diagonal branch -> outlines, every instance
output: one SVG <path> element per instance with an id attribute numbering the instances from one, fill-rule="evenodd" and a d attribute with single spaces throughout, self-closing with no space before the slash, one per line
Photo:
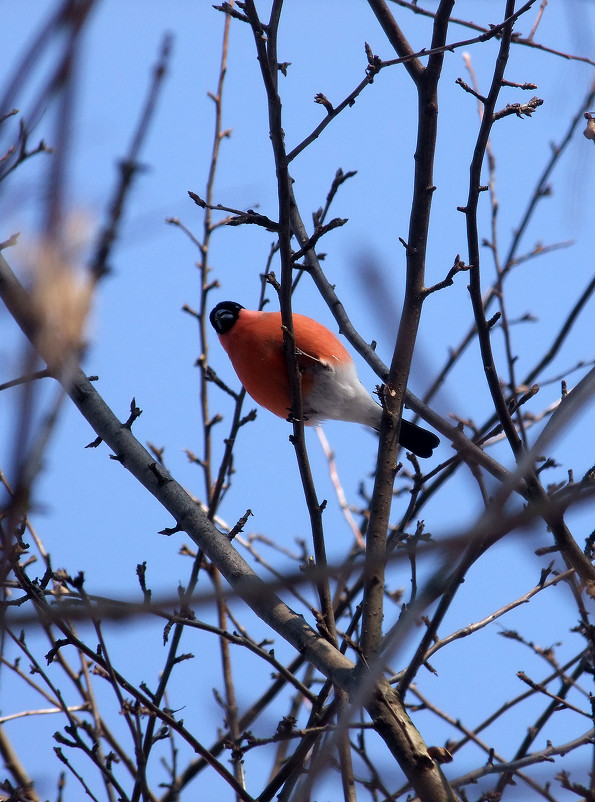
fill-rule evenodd
<path id="1" fill-rule="evenodd" d="M 39 337 L 40 327 L 28 294 L 14 275 L 5 259 L 0 254 L 0 297 L 19 326 L 46 362 L 51 373 L 64 383 L 64 390 L 101 439 L 113 450 L 119 463 L 131 473 L 161 504 L 174 518 L 179 528 L 188 535 L 217 567 L 235 591 L 262 621 L 280 635 L 314 666 L 336 685 L 350 695 L 357 693 L 358 674 L 353 663 L 318 633 L 299 615 L 287 605 L 264 583 L 235 549 L 227 537 L 219 531 L 178 482 L 154 460 L 152 456 L 117 418 L 81 370 L 70 370 L 66 378 L 60 376 L 60 367 L 51 360 L 51 343 Z M 376 728 L 423 802 L 438 802 L 455 799 L 440 769 L 432 760 L 420 735 L 409 718 L 401 701 L 385 680 L 379 680 L 364 704 Z"/>

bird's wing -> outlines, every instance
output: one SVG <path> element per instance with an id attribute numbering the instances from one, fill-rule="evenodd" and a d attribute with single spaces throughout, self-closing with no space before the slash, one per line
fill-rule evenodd
<path id="1" fill-rule="evenodd" d="M 296 347 L 296 353 L 299 369 L 302 376 L 302 380 L 303 412 L 307 422 L 316 423 L 319 419 L 319 414 L 316 404 L 312 405 L 312 400 L 311 393 L 317 381 L 317 377 L 324 375 L 330 375 L 326 372 L 332 371 L 332 366 L 325 360 L 308 353 Z"/>
<path id="2" fill-rule="evenodd" d="M 298 365 L 302 373 L 308 371 L 315 372 L 322 369 L 331 369 L 331 365 L 325 360 L 314 356 L 296 347 L 296 352 Z"/>

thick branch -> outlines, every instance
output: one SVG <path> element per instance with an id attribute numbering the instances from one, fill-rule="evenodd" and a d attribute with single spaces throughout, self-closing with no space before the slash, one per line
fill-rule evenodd
<path id="1" fill-rule="evenodd" d="M 255 573 L 234 548 L 227 537 L 218 530 L 186 492 L 154 459 L 127 428 L 116 417 L 81 370 L 70 370 L 67 379 L 62 378 L 65 391 L 98 435 L 114 452 L 120 462 L 162 505 L 172 515 L 180 529 L 186 532 L 216 566 L 235 591 L 259 617 L 335 684 L 351 695 L 357 691 L 358 675 L 352 662 L 307 624 L 305 620 L 281 600 Z M 423 802 L 438 802 L 455 799 L 438 766 L 431 760 L 421 737 L 409 719 L 401 702 L 389 685 L 383 681 L 364 703 L 380 733 Z M 51 374 L 60 379 L 60 366 L 51 363 L 52 344 L 47 335 L 42 341 L 39 336 L 40 327 L 28 294 L 13 274 L 7 262 L 0 254 L 0 297 L 17 323 L 48 365 Z"/>
<path id="2" fill-rule="evenodd" d="M 376 16 L 387 38 L 397 53 L 400 58 L 404 58 L 411 57 L 414 52 L 405 36 L 396 22 L 392 13 L 384 0 L 368 0 L 369 5 Z M 406 69 L 416 84 L 420 81 L 424 73 L 424 69 L 421 63 L 417 58 L 404 62 Z"/>
<path id="3" fill-rule="evenodd" d="M 362 629 L 362 650 L 367 661 L 379 651 L 382 641 L 382 615 L 384 591 L 383 556 L 386 552 L 386 543 L 393 488 L 397 467 L 397 456 L 400 421 L 424 296 L 425 260 L 433 188 L 433 169 L 437 132 L 438 105 L 437 90 L 444 54 L 438 53 L 430 58 L 428 66 L 413 73 L 418 93 L 418 135 L 415 156 L 414 189 L 407 250 L 407 272 L 404 305 L 383 401 L 385 409 L 380 435 L 380 442 L 367 538 Z M 399 31 L 383 0 L 370 0 L 372 8 L 382 12 L 381 21 L 384 29 L 400 56 L 408 47 Z M 435 20 L 431 47 L 440 47 L 445 42 L 450 14 L 454 0 L 443 0 Z"/>
<path id="4" fill-rule="evenodd" d="M 266 586 L 234 548 L 225 535 L 219 532 L 181 486 L 161 467 L 157 465 L 152 456 L 117 418 L 81 370 L 77 369 L 73 374 L 72 380 L 65 385 L 65 391 L 102 440 L 113 450 L 119 461 L 170 513 L 178 524 L 218 568 L 233 588 L 255 612 L 258 616 L 308 658 L 316 667 L 343 687 L 348 687 L 353 664 L 316 633 L 303 618 L 288 607 Z M 4 258 L 0 254 L 0 296 L 15 320 L 46 362 L 53 375 L 60 379 L 60 367 L 52 364 L 48 354 L 48 337 L 41 343 L 38 336 L 39 328 L 28 294 L 17 280 Z"/>

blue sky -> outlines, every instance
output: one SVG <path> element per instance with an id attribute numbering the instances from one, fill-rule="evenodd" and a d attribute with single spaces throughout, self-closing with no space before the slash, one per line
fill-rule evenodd
<path id="1" fill-rule="evenodd" d="M 157 113 L 140 160 L 147 168 L 137 176 L 111 263 L 114 271 L 100 285 L 92 315 L 85 371 L 99 376 L 98 390 L 123 420 L 133 396 L 144 412 L 133 428 L 139 440 L 165 447 L 165 462 L 172 475 L 202 499 L 203 477 L 183 452 L 201 450 L 196 327 L 181 306 L 196 306 L 198 291 L 197 252 L 190 240 L 164 219 L 175 216 L 200 237 L 203 219 L 186 192 L 204 193 L 213 128 L 213 105 L 206 93 L 216 87 L 223 19 L 207 2 L 142 3 L 107 0 L 97 6 L 84 40 L 68 173 L 70 209 L 86 217 L 91 232 L 102 223 L 119 160 L 127 149 L 164 32 L 173 34 L 173 52 Z M 415 94 L 403 69 L 386 69 L 291 167 L 304 220 L 323 203 L 337 168 L 359 171 L 339 192 L 331 213 L 350 221 L 324 239 L 325 269 L 358 330 L 389 362 L 403 293 L 404 255 L 397 238 L 407 236 L 415 137 Z M 116 462 L 108 459 L 107 448 L 83 449 L 95 436 L 75 409 L 65 404 L 34 494 L 34 522 L 56 567 L 85 571 L 88 592 L 138 599 L 135 567 L 145 559 L 153 594 L 171 595 L 186 581 L 190 561 L 177 553 L 185 538 L 156 535 L 173 522 Z M 511 319 L 533 311 L 539 320 L 514 329 L 520 376 L 544 353 L 569 307 L 593 274 L 593 144 L 580 135 L 581 126 L 552 177 L 552 197 L 542 201 L 519 251 L 573 239 L 574 245 L 519 266 L 509 281 L 508 308 Z M 364 77 L 364 40 L 384 59 L 394 55 L 365 2 L 286 3 L 279 47 L 280 60 L 291 62 L 287 78 L 280 78 L 287 146 L 290 150 L 319 123 L 325 111 L 312 98 L 321 91 L 336 105 Z M 494 129 L 500 246 L 504 254 L 553 143 L 561 140 L 592 79 L 592 67 L 532 49 L 514 48 L 506 77 L 539 85 L 533 94 L 503 89 L 501 106 L 537 95 L 546 101 L 531 119 L 505 118 Z M 232 135 L 223 142 L 215 195 L 223 205 L 276 216 L 276 188 L 263 91 L 249 28 L 239 22 L 232 26 L 223 118 Z M 220 513 L 231 525 L 250 507 L 247 534 L 265 533 L 287 549 L 310 534 L 287 424 L 260 410 L 255 423 L 241 431 L 233 482 Z M 466 200 L 469 161 L 478 125 L 477 102 L 453 83 L 460 76 L 469 81 L 460 49 L 445 58 L 427 284 L 443 279 L 458 252 L 467 262 L 464 217 L 456 208 Z M 521 691 L 515 670 L 546 670 L 527 649 L 498 637 L 494 628 L 444 651 L 434 662 L 440 677 L 420 676 L 420 687 L 472 727 L 500 700 Z M 523 594 L 538 581 L 540 566 L 532 550 L 550 543 L 543 526 L 501 542 L 474 570 L 447 618 L 445 633 L 484 616 Z M 210 256 L 212 275 L 222 285 L 211 295 L 213 303 L 229 298 L 254 307 L 273 235 L 252 225 L 216 231 Z M 465 274 L 452 287 L 427 299 L 410 386 L 420 395 L 472 321 Z M 0 193 L 1 241 L 21 230 L 21 248 L 4 254 L 16 267 L 38 227 L 40 202 L 47 178 L 48 157 L 38 156 L 17 170 Z M 172 703 L 199 732 L 221 716 L 209 689 L 219 683 L 216 665 L 206 655 L 217 646 L 212 637 L 190 633 L 187 646 L 198 658 L 180 666 Z M 567 634 L 576 614 L 569 592 L 558 588 L 514 613 L 504 623 L 544 647 L 563 636 L 562 654 L 573 654 L 579 637 Z M 370 491 L 376 438 L 360 427 L 332 422 L 325 427 L 348 501 L 357 505 L 360 482 Z M 571 0 L 548 6 L 535 40 L 571 54 L 593 53 L 593 3 Z M 477 347 L 471 350 L 432 405 L 441 413 L 482 422 L 490 402 Z M 160 623 L 108 626 L 115 654 L 138 681 L 154 682 L 164 659 Z M 434 499 L 423 512 L 434 536 L 447 536 L 472 523 L 482 506 L 470 473 L 461 472 L 446 500 Z M 4 3 L 3 83 L 53 3 Z M 549 481 L 564 481 L 570 468 L 579 479 L 593 463 L 594 405 L 551 450 L 560 465 Z M 351 544 L 315 433 L 307 432 L 318 496 L 330 500 L 325 520 L 330 558 L 344 560 Z M 545 378 L 570 370 L 579 359 L 593 360 L 592 302 Z M 22 351 L 15 326 L 0 312 L 0 381 L 17 374 Z M 16 391 L 0 396 L 0 466 L 10 476 L 13 416 L 20 402 Z M 302 280 L 293 307 L 334 327 L 334 321 L 310 281 Z M 502 3 L 457 3 L 456 16 L 483 24 L 500 22 Z M 468 49 L 481 88 L 488 87 L 497 42 Z M 394 7 L 414 48 L 428 44 L 428 22 Z M 16 102 L 25 117 L 52 59 L 46 55 Z M 383 304 L 367 288 L 360 266 L 366 259 L 377 265 L 385 279 Z M 222 348 L 213 338 L 209 360 L 222 379 L 238 386 Z M 430 742 L 445 740 L 453 731 L 424 712 L 418 724 Z M 568 516 L 580 544 L 592 529 L 592 512 L 583 509 Z M 546 384 L 531 406 L 536 415 L 559 397 L 559 383 Z M 39 119 L 31 140 L 53 138 L 52 109 Z M 240 652 L 235 666 L 266 681 L 267 671 Z M 50 783 L 57 770 L 50 746 L 36 769 Z M 511 723 L 503 720 L 487 738 L 505 749 Z M 232 406 L 213 388 L 211 405 L 229 419 Z M 2 703 L 2 714 L 20 709 L 17 687 Z M 371 391 L 378 380 L 359 359 L 360 378 Z M 490 236 L 487 193 L 481 210 L 482 236 Z M 203 799 L 220 787 L 217 779 L 200 779 Z M 513 458 L 504 444 L 490 450 L 510 468 Z M 39 726 L 40 740 L 59 726 L 49 715 Z M 482 250 L 486 287 L 494 274 L 489 252 Z M 462 774 L 473 759 L 462 754 L 449 776 Z M 448 41 L 470 38 L 470 31 L 453 25 Z M 24 723 L 13 723 L 15 740 L 30 738 Z M 39 414 L 54 391 L 39 387 Z M 549 736 L 558 742 L 575 732 L 570 725 Z M 216 457 L 221 454 L 226 422 L 217 429 Z M 293 570 L 289 560 L 266 553 L 283 570 Z M 407 501 L 399 496 L 392 517 L 397 521 Z M 394 581 L 408 591 L 407 568 Z M 396 668 L 405 664 L 409 645 L 394 660 Z M 494 335 L 496 358 L 502 360 L 501 337 Z M 436 457 L 449 458 L 449 443 L 443 442 Z M 518 26 L 527 35 L 535 13 Z M 249 771 L 258 772 L 258 758 L 250 758 Z M 501 653 L 508 670 L 504 677 L 498 661 Z M 568 375 L 571 387 L 583 373 Z M 379 761 L 390 760 L 380 745 Z M 278 643 L 279 657 L 291 651 Z"/>

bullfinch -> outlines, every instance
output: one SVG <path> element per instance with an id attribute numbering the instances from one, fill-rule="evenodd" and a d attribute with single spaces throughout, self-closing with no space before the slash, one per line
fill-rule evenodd
<path id="1" fill-rule="evenodd" d="M 306 425 L 314 425 L 327 419 L 361 423 L 378 430 L 381 422 L 382 410 L 358 379 L 355 364 L 346 349 L 331 331 L 311 318 L 293 313 L 293 322 L 297 361 L 301 375 L 303 410 Z M 240 381 L 250 396 L 259 404 L 280 417 L 287 419 L 291 404 L 289 380 L 283 346 L 283 332 L 280 312 L 249 311 L 236 302 L 224 301 L 217 304 L 210 313 L 210 321 L 230 359 Z M 406 420 L 402 420 L 399 441 L 402 446 L 420 457 L 430 457 L 439 440 L 436 435 Z"/>

